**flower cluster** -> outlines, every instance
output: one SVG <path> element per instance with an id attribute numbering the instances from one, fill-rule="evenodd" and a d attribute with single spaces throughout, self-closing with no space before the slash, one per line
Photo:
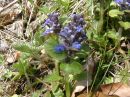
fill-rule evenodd
<path id="1" fill-rule="evenodd" d="M 115 0 L 116 3 L 120 6 L 122 10 L 129 9 L 130 9 L 130 0 Z"/>
<path id="2" fill-rule="evenodd" d="M 60 32 L 59 34 L 60 36 L 63 40 L 64 45 L 68 48 L 77 49 L 75 50 L 80 50 L 81 46 L 81 42 L 85 39 L 86 39 L 86 34 L 84 30 L 85 26 L 85 22 L 82 15 L 77 14 L 73 14 L 71 17 L 72 19 L 70 23 L 68 23 L 68 25 L 63 28 Z"/>
<path id="3" fill-rule="evenodd" d="M 85 28 L 85 24 L 86 24 L 84 20 L 83 15 L 77 14 L 75 14 L 71 15 L 71 22 L 68 23 L 65 27 L 61 27 L 61 23 L 60 25 L 58 17 L 60 15 L 57 13 L 53 13 L 47 16 L 49 17 L 45 20 L 45 21 L 43 25 L 44 29 L 46 25 L 47 27 L 47 28 L 43 34 L 43 35 L 47 35 L 51 33 L 54 33 L 58 35 L 59 39 L 59 44 L 54 47 L 54 51 L 57 53 L 60 53 L 66 50 L 67 51 L 73 50 L 77 51 L 80 50 L 82 45 L 81 45 L 83 41 L 87 38 L 86 35 L 86 33 L 84 29 Z"/>
<path id="4" fill-rule="evenodd" d="M 47 35 L 51 33 L 57 33 L 61 30 L 61 26 L 59 22 L 59 18 L 58 20 L 59 14 L 55 12 L 53 13 L 48 15 L 48 17 L 45 21 L 42 26 L 43 28 L 47 27 L 46 28 L 45 32 L 43 32 L 43 35 Z"/>

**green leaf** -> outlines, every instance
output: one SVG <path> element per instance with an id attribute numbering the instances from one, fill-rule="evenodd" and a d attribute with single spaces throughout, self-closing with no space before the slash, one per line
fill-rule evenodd
<path id="1" fill-rule="evenodd" d="M 104 84 L 108 84 L 113 83 L 114 78 L 110 76 L 106 77 L 105 76 L 104 83 Z"/>
<path id="2" fill-rule="evenodd" d="M 33 4 L 34 4 L 33 0 L 29 0 L 30 3 Z"/>
<path id="3" fill-rule="evenodd" d="M 61 75 L 60 77 L 56 72 L 51 73 L 53 74 L 47 75 L 44 79 L 44 81 L 50 83 L 58 81 L 62 79 Z"/>
<path id="4" fill-rule="evenodd" d="M 54 97 L 64 97 L 64 93 L 63 93 L 62 89 L 58 88 L 55 92 L 53 92 Z"/>
<path id="5" fill-rule="evenodd" d="M 110 31 L 106 33 L 108 35 L 106 36 L 112 39 L 115 40 L 119 39 L 119 34 L 113 31 Z"/>
<path id="6" fill-rule="evenodd" d="M 34 92 L 31 97 L 40 97 L 40 96 L 42 93 L 42 91 L 38 90 Z"/>
<path id="7" fill-rule="evenodd" d="M 22 96 L 15 94 L 12 96 L 10 97 L 22 97 Z"/>
<path id="8" fill-rule="evenodd" d="M 59 53 L 55 53 L 54 48 L 58 43 L 57 39 L 53 37 L 50 38 L 45 42 L 44 46 L 45 50 L 50 56 L 56 60 L 61 60 L 65 59 L 66 55 L 66 53 L 65 52 Z"/>
<path id="9" fill-rule="evenodd" d="M 77 62 L 71 62 L 73 63 L 68 64 L 70 63 L 61 63 L 60 66 L 61 70 L 62 70 L 67 74 L 74 74 L 75 75 L 81 73 L 83 69 L 81 64 Z"/>
<path id="10" fill-rule="evenodd" d="M 52 88 L 52 92 L 55 92 L 57 90 L 59 86 L 59 82 L 52 82 L 51 84 Z"/>
<path id="11" fill-rule="evenodd" d="M 117 33 L 113 31 L 110 31 L 106 33 L 105 36 L 107 36 L 107 37 L 112 39 L 116 47 L 117 46 L 118 46 L 120 41 L 120 37 L 119 33 Z"/>
<path id="12" fill-rule="evenodd" d="M 44 43 L 43 42 L 41 35 L 41 31 L 37 31 L 34 36 L 33 42 L 34 41 L 36 46 L 38 46 Z M 41 29 L 40 28 L 40 30 L 41 30 Z"/>
<path id="13" fill-rule="evenodd" d="M 60 23 L 64 25 L 68 23 L 68 19 L 69 20 L 67 15 L 66 14 L 62 15 L 59 19 Z"/>
<path id="14" fill-rule="evenodd" d="M 45 97 L 54 97 L 50 95 L 52 94 L 48 91 L 47 91 L 44 96 Z"/>
<path id="15" fill-rule="evenodd" d="M 37 47 L 33 45 L 30 43 L 21 43 L 17 44 L 14 44 L 13 46 L 16 50 L 27 53 L 34 54 L 38 54 L 36 53 L 40 52 L 41 48 L 39 47 Z"/>
<path id="16" fill-rule="evenodd" d="M 119 24 L 126 30 L 130 28 L 130 22 L 126 22 L 120 21 Z"/>
<path id="17" fill-rule="evenodd" d="M 2 57 L 4 56 L 0 54 L 0 65 L 3 64 L 4 58 Z"/>
<path id="18" fill-rule="evenodd" d="M 74 79 L 79 81 L 84 80 L 87 78 L 87 73 L 88 72 L 85 71 L 81 72 L 81 73 L 74 76 Z M 89 75 L 90 75 L 90 74 L 89 73 Z"/>
<path id="19" fill-rule="evenodd" d="M 68 7 L 68 6 L 70 2 L 70 0 L 55 0 L 58 5 L 61 6 Z"/>
<path id="20" fill-rule="evenodd" d="M 109 11 L 109 16 L 115 18 L 113 17 L 118 17 L 118 15 L 123 15 L 124 13 L 123 12 L 118 10 L 119 9 L 114 9 Z"/>
<path id="21" fill-rule="evenodd" d="M 40 12 L 46 14 L 50 13 L 49 7 L 47 6 L 42 6 L 39 10 Z"/>
<path id="22" fill-rule="evenodd" d="M 19 71 L 20 75 L 25 75 L 26 70 L 27 72 L 28 66 L 28 62 L 23 60 L 21 61 L 20 61 L 17 63 L 13 65 L 13 68 L 17 69 Z"/>

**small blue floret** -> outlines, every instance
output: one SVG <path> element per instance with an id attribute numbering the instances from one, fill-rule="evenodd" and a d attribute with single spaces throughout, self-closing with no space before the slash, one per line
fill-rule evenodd
<path id="1" fill-rule="evenodd" d="M 52 29 L 47 29 L 46 31 L 41 34 L 44 36 L 45 36 L 54 32 L 53 31 Z"/>
<path id="2" fill-rule="evenodd" d="M 83 32 L 83 27 L 79 26 L 76 27 L 76 32 Z"/>
<path id="3" fill-rule="evenodd" d="M 46 19 L 45 23 L 43 24 L 50 26 L 53 24 L 53 21 L 49 20 L 51 19 Z"/>
<path id="4" fill-rule="evenodd" d="M 115 0 L 116 3 L 123 3 L 123 0 Z"/>
<path id="5" fill-rule="evenodd" d="M 65 46 L 61 44 L 59 44 L 54 47 L 54 51 L 57 53 L 61 53 L 65 51 Z"/>
<path id="6" fill-rule="evenodd" d="M 75 42 L 72 44 L 72 48 L 74 48 L 78 50 L 82 49 L 81 48 L 81 44 L 79 42 Z"/>

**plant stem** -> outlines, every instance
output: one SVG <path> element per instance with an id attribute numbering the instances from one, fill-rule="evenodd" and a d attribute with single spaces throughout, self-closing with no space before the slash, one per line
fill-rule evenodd
<path id="1" fill-rule="evenodd" d="M 59 75 L 60 74 L 59 65 L 59 61 L 55 60 L 55 69 L 57 74 Z"/>
<path id="2" fill-rule="evenodd" d="M 70 97 L 70 93 L 71 95 L 70 90 L 70 84 L 68 80 L 66 78 L 65 87 L 66 93 L 66 97 Z"/>
<path id="3" fill-rule="evenodd" d="M 104 13 L 105 11 L 102 3 L 100 3 L 100 18 L 97 28 L 97 32 L 100 36 L 101 34 L 103 29 L 104 19 Z"/>
<path id="4" fill-rule="evenodd" d="M 97 77 L 100 70 L 101 65 L 103 64 L 103 60 L 100 61 L 100 62 L 96 73 L 91 86 L 90 91 L 91 92 L 93 88 Z"/>
<path id="5" fill-rule="evenodd" d="M 107 67 L 106 71 L 103 76 L 101 80 L 96 87 L 97 90 L 98 88 L 101 84 L 106 76 L 107 72 L 108 72 L 110 67 L 112 64 L 113 60 L 115 56 L 113 54 L 113 56 L 110 62 L 108 67 Z"/>

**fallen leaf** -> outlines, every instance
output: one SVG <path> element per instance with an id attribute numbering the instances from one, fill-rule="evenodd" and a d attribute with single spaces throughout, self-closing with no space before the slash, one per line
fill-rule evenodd
<path id="1" fill-rule="evenodd" d="M 9 45 L 5 42 L 0 40 L 1 44 L 0 42 L 0 52 L 7 52 L 8 48 L 9 50 Z"/>
<path id="2" fill-rule="evenodd" d="M 76 97 L 118 97 L 120 96 L 116 96 L 114 95 L 115 96 L 111 96 L 101 93 L 103 92 L 98 92 L 96 93 L 85 93 L 81 94 L 78 96 Z"/>
<path id="3" fill-rule="evenodd" d="M 16 61 L 20 58 L 20 54 L 22 54 L 18 51 L 12 54 L 6 55 L 6 62 L 10 63 L 14 63 Z"/>
<path id="4" fill-rule="evenodd" d="M 86 86 L 82 85 L 77 85 L 79 86 L 76 86 L 73 92 L 71 97 L 75 97 L 75 93 L 83 91 L 83 88 L 84 90 Z"/>
<path id="5" fill-rule="evenodd" d="M 126 84 L 120 82 L 118 83 L 114 83 L 103 85 L 101 87 L 102 92 L 107 95 L 116 95 L 120 97 L 130 97 L 130 87 Z"/>

